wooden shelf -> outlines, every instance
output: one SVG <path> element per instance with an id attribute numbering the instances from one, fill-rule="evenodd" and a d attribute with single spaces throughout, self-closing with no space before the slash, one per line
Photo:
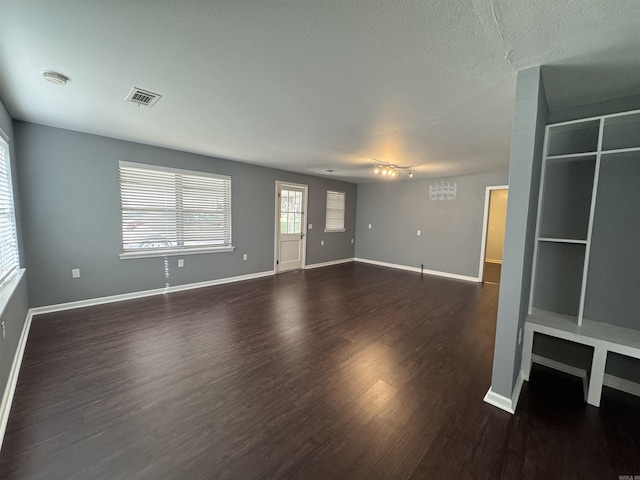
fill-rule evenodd
<path id="1" fill-rule="evenodd" d="M 537 326 L 536 331 L 579 343 L 595 346 L 603 343 L 609 343 L 607 350 L 640 358 L 640 331 L 583 318 L 582 325 L 578 325 L 577 317 L 565 315 L 533 308 L 531 315 L 527 315 L 526 322 Z"/>
<path id="2" fill-rule="evenodd" d="M 596 150 L 591 152 L 579 153 L 570 154 L 556 155 L 551 155 L 546 157 L 547 160 L 566 160 L 568 161 L 573 160 L 577 161 L 590 159 L 590 157 L 595 158 L 598 152 Z"/>
<path id="3" fill-rule="evenodd" d="M 534 334 L 538 333 L 593 347 L 593 356 L 588 387 L 587 402 L 594 406 L 599 406 L 600 402 L 608 353 L 612 352 L 638 359 L 640 359 L 640 331 L 612 325 L 607 323 L 583 319 L 582 324 L 578 324 L 575 317 L 561 315 L 551 312 L 534 309 L 525 322 L 522 367 L 522 375 L 524 380 L 529 380 L 533 351 L 533 342 Z"/>
<path id="4" fill-rule="evenodd" d="M 563 243 L 574 244 L 581 244 L 585 245 L 587 244 L 587 240 L 575 239 L 559 238 L 541 237 L 540 237 L 536 240 L 543 242 Z"/>

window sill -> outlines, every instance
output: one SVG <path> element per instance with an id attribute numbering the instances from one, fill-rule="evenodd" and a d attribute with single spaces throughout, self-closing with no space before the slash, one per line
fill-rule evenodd
<path id="1" fill-rule="evenodd" d="M 17 269 L 6 278 L 0 285 L 0 316 L 4 315 L 4 311 L 19 283 L 24 275 L 25 269 Z"/>
<path id="2" fill-rule="evenodd" d="M 172 256 L 180 256 L 211 253 L 226 252 L 231 252 L 235 250 L 235 247 L 231 246 L 226 246 L 224 247 L 213 247 L 199 248 L 185 249 L 163 250 L 132 252 L 126 252 L 118 254 L 120 259 L 131 259 L 148 258 Z"/>
<path id="3" fill-rule="evenodd" d="M 344 232 L 347 230 L 345 229 L 325 229 L 324 232 L 327 233 L 337 233 Z"/>

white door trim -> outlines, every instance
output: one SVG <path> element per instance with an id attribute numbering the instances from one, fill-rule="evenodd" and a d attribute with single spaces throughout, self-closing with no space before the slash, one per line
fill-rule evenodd
<path id="1" fill-rule="evenodd" d="M 489 211 L 491 191 L 496 190 L 509 189 L 509 185 L 500 185 L 496 186 L 486 186 L 485 196 L 484 211 L 482 234 L 481 247 L 480 252 L 479 271 L 478 276 L 480 284 L 483 282 L 484 268 L 484 260 L 486 253 L 486 244 L 487 236 Z"/>
<path id="2" fill-rule="evenodd" d="M 277 261 L 278 259 L 279 235 L 280 201 L 279 203 L 278 191 L 282 187 L 289 186 L 304 189 L 304 206 L 302 230 L 303 235 L 302 242 L 302 270 L 306 267 L 307 234 L 308 212 L 309 208 L 308 201 L 308 185 L 276 180 L 275 184 L 274 215 L 274 258 L 273 262 L 274 272 L 279 274 Z"/>

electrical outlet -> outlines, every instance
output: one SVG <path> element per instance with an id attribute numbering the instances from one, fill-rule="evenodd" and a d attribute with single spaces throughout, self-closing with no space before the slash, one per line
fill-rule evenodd
<path id="1" fill-rule="evenodd" d="M 6 336 L 5 322 L 3 320 L 1 323 L 2 336 L 2 340 L 5 340 Z"/>
<path id="2" fill-rule="evenodd" d="M 244 261 L 248 260 L 248 254 L 245 253 L 243 256 L 243 260 L 246 260 Z"/>
<path id="3" fill-rule="evenodd" d="M 421 230 L 417 230 L 417 236 L 421 236 Z"/>
<path id="4" fill-rule="evenodd" d="M 368 224 L 368 228 L 371 229 L 372 228 L 372 224 Z"/>
<path id="5" fill-rule="evenodd" d="M 313 224 L 308 224 L 308 228 L 310 231 L 313 227 Z"/>
<path id="6" fill-rule="evenodd" d="M 353 237 L 351 240 L 351 244 L 354 244 L 354 240 Z"/>
<path id="7" fill-rule="evenodd" d="M 75 268 L 71 270 L 72 274 L 72 278 L 80 278 L 80 270 L 79 268 Z"/>
<path id="8" fill-rule="evenodd" d="M 324 240 L 321 240 L 321 244 L 320 242 L 321 246 L 324 246 Z"/>
<path id="9" fill-rule="evenodd" d="M 183 268 L 184 266 L 184 259 L 178 259 L 177 264 L 178 268 Z"/>

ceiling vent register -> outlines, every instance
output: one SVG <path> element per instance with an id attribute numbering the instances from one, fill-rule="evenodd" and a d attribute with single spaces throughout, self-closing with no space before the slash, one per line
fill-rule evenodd
<path id="1" fill-rule="evenodd" d="M 161 95 L 137 88 L 138 87 L 133 87 L 126 98 L 127 101 L 130 101 L 139 105 L 147 106 L 151 107 L 162 97 Z"/>

